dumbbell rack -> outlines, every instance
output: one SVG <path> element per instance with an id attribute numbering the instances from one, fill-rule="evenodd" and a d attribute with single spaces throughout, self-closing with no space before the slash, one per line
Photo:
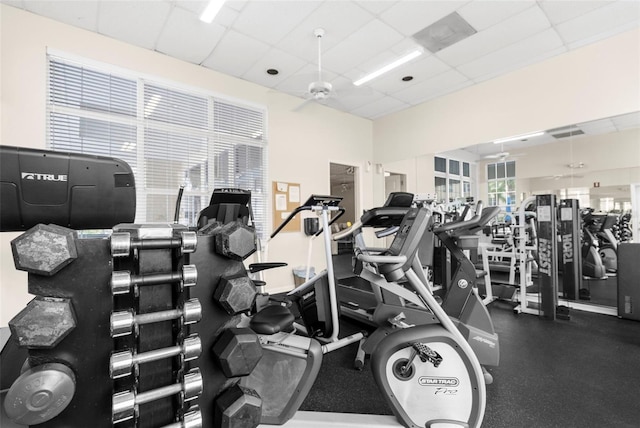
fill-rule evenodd
<path id="1" fill-rule="evenodd" d="M 189 254 L 195 250 L 197 239 L 194 232 L 189 232 L 185 226 L 169 224 L 161 225 L 146 225 L 124 224 L 114 227 L 111 239 L 111 251 L 113 259 L 113 270 L 111 282 L 113 309 L 110 324 L 114 352 L 109 363 L 109 372 L 113 382 L 112 415 L 113 426 L 120 428 L 129 427 L 201 427 L 200 411 L 195 404 L 202 390 L 202 377 L 196 364 L 201 351 L 199 336 L 190 334 L 190 325 L 200 320 L 201 310 L 197 299 L 190 299 L 190 287 L 197 282 L 197 269 L 188 263 Z"/>

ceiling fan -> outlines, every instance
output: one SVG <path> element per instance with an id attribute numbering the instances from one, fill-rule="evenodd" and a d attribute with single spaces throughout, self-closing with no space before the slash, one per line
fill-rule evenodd
<path id="1" fill-rule="evenodd" d="M 521 153 L 513 154 L 507 151 L 505 151 L 503 145 L 501 145 L 501 151 L 497 153 L 484 156 L 485 159 L 497 159 L 502 162 L 506 161 L 505 160 L 514 158 L 519 157 L 525 155 L 525 153 Z"/>
<path id="2" fill-rule="evenodd" d="M 307 100 L 294 109 L 296 111 L 300 110 L 310 102 L 314 101 L 317 102 L 324 103 L 330 98 L 335 97 L 335 93 L 333 90 L 333 85 L 329 82 L 322 79 L 322 39 L 325 35 L 325 30 L 322 28 L 318 28 L 314 30 L 314 36 L 316 37 L 318 46 L 318 69 L 317 80 L 311 82 L 308 86 L 307 91 L 302 95 Z"/>

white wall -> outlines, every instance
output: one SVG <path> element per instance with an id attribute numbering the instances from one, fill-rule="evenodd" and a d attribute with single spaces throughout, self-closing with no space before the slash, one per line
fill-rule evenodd
<path id="1" fill-rule="evenodd" d="M 374 122 L 374 153 L 376 162 L 393 165 L 405 161 L 406 170 L 392 169 L 397 173 L 416 174 L 415 165 L 408 160 L 490 141 L 498 138 L 594 120 L 640 110 L 640 30 L 634 30 L 544 61 L 391 115 L 379 119 Z"/>
<path id="2" fill-rule="evenodd" d="M 291 111 L 302 101 L 298 98 L 276 93 L 267 88 L 177 60 L 158 53 L 128 45 L 115 40 L 60 23 L 5 5 L 0 5 L 1 56 L 0 73 L 1 119 L 0 144 L 39 148 L 45 148 L 45 135 L 46 51 L 50 49 L 83 58 L 213 92 L 226 97 L 266 106 L 268 110 L 269 164 L 269 181 L 300 182 L 302 198 L 312 193 L 329 193 L 329 162 L 339 154 L 339 160 L 348 164 L 359 165 L 361 189 L 360 207 L 373 207 L 372 190 L 375 179 L 373 171 L 367 172 L 364 167 L 365 161 L 373 159 L 372 142 L 372 122 L 314 104 L 309 105 L 300 112 Z M 5 325 L 32 298 L 27 293 L 27 274 L 15 270 L 9 243 L 18 233 L 1 233 L 0 238 L 0 325 Z M 289 262 L 289 268 L 281 268 L 267 274 L 266 278 L 273 290 L 289 288 L 294 285 L 290 267 L 306 263 L 307 238 L 301 233 L 281 233 L 268 247 L 268 260 Z M 324 267 L 322 248 L 319 240 L 314 247 L 312 263 L 319 269 Z"/>

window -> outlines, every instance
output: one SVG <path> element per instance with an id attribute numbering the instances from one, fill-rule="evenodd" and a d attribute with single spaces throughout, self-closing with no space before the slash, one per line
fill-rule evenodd
<path id="1" fill-rule="evenodd" d="M 136 222 L 165 222 L 173 220 L 176 200 L 180 185 L 185 186 L 180 213 L 180 224 L 196 225 L 199 211 L 208 205 L 212 190 L 219 187 L 232 187 L 251 190 L 253 211 L 259 236 L 265 237 L 267 224 L 266 163 L 266 113 L 264 109 L 232 102 L 193 90 L 176 88 L 144 78 L 113 73 L 49 55 L 48 119 L 47 142 L 49 149 L 115 157 L 126 161 L 133 169 L 136 179 L 137 204 Z"/>
<path id="2" fill-rule="evenodd" d="M 515 181 L 516 168 L 515 161 L 487 164 L 488 192 L 488 206 L 498 206 L 502 208 L 503 212 L 498 218 L 503 221 L 507 215 L 515 210 L 516 200 L 516 179 Z"/>
<path id="3" fill-rule="evenodd" d="M 440 202 L 451 202 L 462 199 L 473 198 L 472 184 L 473 180 L 471 176 L 471 164 L 468 162 L 463 162 L 456 159 L 434 156 L 434 167 L 436 200 Z"/>

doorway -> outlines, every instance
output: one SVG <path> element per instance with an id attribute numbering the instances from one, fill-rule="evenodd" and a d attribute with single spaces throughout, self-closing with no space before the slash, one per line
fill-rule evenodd
<path id="1" fill-rule="evenodd" d="M 406 175 L 390 172 L 385 171 L 385 200 L 391 192 L 406 192 Z"/>
<path id="2" fill-rule="evenodd" d="M 359 168 L 355 166 L 335 163 L 330 163 L 330 189 L 331 195 L 335 196 L 342 197 L 341 207 L 345 209 L 345 214 L 339 219 L 339 224 L 350 222 L 352 224 L 356 221 L 357 179 Z"/>

